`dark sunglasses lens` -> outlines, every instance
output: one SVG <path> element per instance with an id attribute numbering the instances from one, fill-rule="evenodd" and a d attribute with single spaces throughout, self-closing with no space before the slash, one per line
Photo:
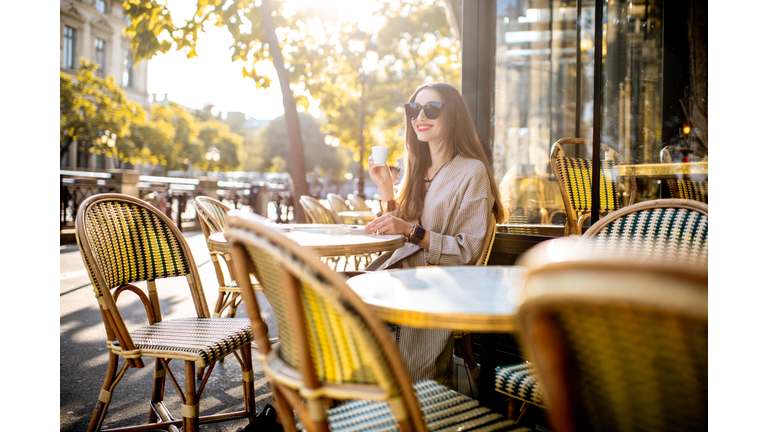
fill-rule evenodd
<path id="1" fill-rule="evenodd" d="M 443 105 L 442 103 L 428 103 L 423 106 L 416 103 L 406 103 L 405 108 L 406 114 L 409 119 L 416 119 L 419 115 L 422 109 L 424 110 L 425 116 L 429 119 L 433 120 L 438 118 L 440 114 L 441 109 Z"/>
<path id="2" fill-rule="evenodd" d="M 413 103 L 406 103 L 405 106 L 405 110 L 406 114 L 409 119 L 414 119 L 418 117 L 420 110 L 421 112 L 421 107 L 419 104 Z"/>
<path id="3" fill-rule="evenodd" d="M 437 119 L 440 115 L 440 112 L 442 107 L 442 103 L 429 103 L 423 106 L 426 117 L 431 120 Z"/>

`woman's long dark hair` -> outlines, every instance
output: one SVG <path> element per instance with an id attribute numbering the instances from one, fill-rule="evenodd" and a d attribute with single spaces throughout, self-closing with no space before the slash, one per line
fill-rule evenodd
<path id="1" fill-rule="evenodd" d="M 495 181 L 489 159 L 477 133 L 465 101 L 456 88 L 448 83 L 429 83 L 419 87 L 410 98 L 410 102 L 414 102 L 416 97 L 422 90 L 429 89 L 437 92 L 441 97 L 444 105 L 441 114 L 444 123 L 442 143 L 451 159 L 457 155 L 470 159 L 476 159 L 482 162 L 486 168 L 494 200 L 492 211 L 497 223 L 506 223 L 507 213 L 502 204 L 499 188 Z M 398 196 L 398 216 L 409 221 L 418 219 L 423 211 L 426 186 L 423 177 L 432 161 L 428 143 L 419 140 L 410 120 L 406 114 L 405 123 L 404 175 Z"/>

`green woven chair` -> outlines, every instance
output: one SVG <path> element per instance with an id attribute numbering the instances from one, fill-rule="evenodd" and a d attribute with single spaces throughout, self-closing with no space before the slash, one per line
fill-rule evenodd
<path id="1" fill-rule="evenodd" d="M 585 430 L 622 431 L 706 431 L 708 414 L 708 280 L 706 266 L 691 266 L 672 263 L 625 261 L 601 257 L 594 259 L 578 254 L 576 258 L 552 260 L 532 267 L 526 281 L 523 298 L 517 315 L 525 350 L 532 359 L 548 399 L 550 420 L 553 430 L 564 432 Z"/>
<path id="2" fill-rule="evenodd" d="M 592 160 L 565 156 L 562 145 L 591 146 L 585 139 L 577 138 L 562 138 L 552 145 L 550 160 L 551 166 L 560 189 L 566 217 L 565 235 L 573 235 L 580 236 L 585 219 L 590 216 L 592 191 Z M 620 200 L 620 190 L 621 186 L 614 166 L 623 164 L 623 159 L 619 154 L 609 147 L 601 144 L 601 148 L 607 158 L 601 161 L 600 194 L 600 213 L 608 213 L 614 211 L 621 207 Z M 630 181 L 629 204 L 634 204 L 636 197 L 636 180 L 631 176 Z"/>
<path id="3" fill-rule="evenodd" d="M 311 253 L 248 215 L 230 215 L 230 228 L 225 234 L 233 246 L 232 252 L 238 280 L 246 281 L 252 273 L 260 280 L 276 314 L 281 342 L 271 347 L 263 341 L 265 336 L 256 297 L 249 292 L 243 294 L 259 349 L 258 357 L 269 380 L 279 418 L 286 432 L 295 432 L 294 410 L 300 422 L 297 428 L 311 431 L 394 430 L 411 431 L 442 430 L 524 430 L 469 398 L 431 381 L 412 384 L 386 327 L 345 283 L 343 277 L 330 269 Z"/>
<path id="4" fill-rule="evenodd" d="M 606 257 L 610 259 L 621 257 L 643 261 L 654 261 L 690 265 L 706 266 L 708 262 L 708 205 L 696 201 L 669 199 L 663 199 L 639 203 L 623 208 L 602 218 L 588 229 L 576 244 L 576 251 L 582 255 Z M 547 399 L 531 364 L 523 363 L 498 367 L 495 372 L 496 377 L 495 386 L 496 391 L 521 401 L 525 404 L 548 408 Z M 520 264 L 526 264 L 526 258 L 521 258 Z M 528 257 L 536 252 L 531 250 Z"/>
<path id="5" fill-rule="evenodd" d="M 76 236 L 78 245 L 93 286 L 105 327 L 109 357 L 106 377 L 87 431 L 99 430 L 104 422 L 113 392 L 129 368 L 144 368 L 144 357 L 154 358 L 154 379 L 151 393 L 148 430 L 182 426 L 185 431 L 198 431 L 200 421 L 209 422 L 255 416 L 254 377 L 251 362 L 251 328 L 248 318 L 211 318 L 192 253 L 181 233 L 171 220 L 150 204 L 130 196 L 119 194 L 102 194 L 90 197 L 80 205 L 76 220 Z M 200 416 L 199 399 L 215 363 L 234 353 L 242 367 L 245 409 L 234 413 Z M 162 320 L 158 279 L 182 277 L 188 282 L 196 313 L 192 317 Z M 144 307 L 149 325 L 137 326 L 125 322 L 116 304 L 118 297 L 127 292 L 137 295 Z M 163 402 L 166 376 L 170 378 L 182 402 L 181 419 L 174 418 Z M 181 389 L 168 365 L 173 358 L 185 361 L 185 392 Z M 196 366 L 207 369 L 202 382 L 196 387 Z M 147 292 L 133 284 L 146 280 Z M 126 360 L 117 372 L 120 356 Z"/>
<path id="6" fill-rule="evenodd" d="M 708 203 L 708 181 L 697 181 L 681 179 L 668 179 L 666 180 L 673 198 L 688 199 Z M 686 157 L 696 160 L 705 160 L 707 155 L 700 151 L 682 146 L 676 145 L 667 145 L 660 152 L 660 159 L 662 163 L 670 163 L 682 161 Z"/>

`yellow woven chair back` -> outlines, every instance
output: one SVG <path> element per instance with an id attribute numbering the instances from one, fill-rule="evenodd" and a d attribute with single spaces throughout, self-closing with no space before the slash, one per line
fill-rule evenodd
<path id="1" fill-rule="evenodd" d="M 708 203 L 708 181 L 698 181 L 679 179 L 668 179 L 666 180 L 673 198 L 687 199 L 701 202 Z M 683 154 L 694 160 L 705 160 L 706 154 L 697 150 L 678 145 L 669 145 L 660 150 L 660 159 L 662 163 L 672 163 L 677 161 L 681 161 Z"/>
<path id="2" fill-rule="evenodd" d="M 532 357 L 550 404 L 554 430 L 707 431 L 708 395 L 708 354 L 707 267 L 696 268 L 620 263 L 610 260 L 570 262 L 566 260 L 532 269 L 527 278 L 523 300 L 518 315 L 525 345 Z"/>
<path id="3" fill-rule="evenodd" d="M 124 195 L 112 194 L 99 195 L 83 204 L 80 221 L 87 232 L 87 246 L 91 253 L 87 262 L 97 268 L 103 278 L 103 283 L 94 283 L 96 289 L 114 288 L 127 283 L 188 275 L 193 271 L 186 243 L 180 238 L 180 232 L 166 216 L 148 204 Z M 90 268 L 92 277 L 94 268 Z"/>
<path id="4" fill-rule="evenodd" d="M 211 233 L 227 231 L 227 214 L 231 209 L 220 201 L 206 196 L 197 196 L 194 201 L 197 206 L 203 213 Z"/>
<path id="5" fill-rule="evenodd" d="M 298 371 L 301 366 L 301 341 L 305 336 L 314 372 L 321 381 L 332 383 L 374 384 L 392 396 L 399 392 L 393 368 L 400 367 L 399 358 L 393 359 L 383 346 L 392 342 L 381 336 L 386 334 L 382 323 L 374 317 L 357 295 L 344 283 L 342 278 L 308 251 L 249 215 L 238 215 L 230 218 L 231 226 L 226 235 L 230 243 L 242 245 L 247 253 L 246 263 L 234 256 L 236 268 L 250 269 L 259 280 L 275 312 L 280 339 L 279 357 Z M 298 329 L 295 311 L 300 314 L 305 327 Z M 292 297 L 291 286 L 296 286 L 298 301 Z"/>
<path id="6" fill-rule="evenodd" d="M 583 222 L 582 216 L 590 214 L 592 203 L 592 163 L 591 159 L 585 159 L 565 156 L 562 146 L 566 144 L 587 145 L 587 140 L 576 138 L 564 138 L 559 140 L 553 145 L 550 158 L 552 170 L 558 182 L 566 214 L 566 235 L 570 234 L 581 235 L 580 228 Z M 600 145 L 609 159 L 601 161 L 600 178 L 600 212 L 610 212 L 620 208 L 618 175 L 613 165 L 623 163 L 621 156 L 608 146 Z M 632 177 L 630 203 L 634 203 L 636 192 L 636 183 Z"/>
<path id="7" fill-rule="evenodd" d="M 347 198 L 354 211 L 371 211 L 371 208 L 368 207 L 364 199 L 357 195 L 353 194 L 348 194 Z"/>
<path id="8" fill-rule="evenodd" d="M 337 224 L 341 223 L 337 216 L 316 199 L 310 196 L 305 195 L 300 197 L 300 203 L 305 212 L 308 216 L 310 223 L 317 224 Z"/>

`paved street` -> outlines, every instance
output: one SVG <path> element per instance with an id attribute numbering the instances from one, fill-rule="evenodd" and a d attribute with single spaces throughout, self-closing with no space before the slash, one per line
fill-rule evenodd
<path id="1" fill-rule="evenodd" d="M 60 431 L 85 431 L 97 400 L 107 366 L 106 334 L 89 279 L 76 245 L 60 248 Z M 147 419 L 153 369 L 153 360 L 145 358 L 145 369 L 130 369 L 116 388 L 104 426 L 113 427 L 142 423 Z M 202 415 L 242 409 L 242 385 L 239 365 L 233 357 L 216 366 L 204 391 L 200 406 Z M 163 319 L 195 315 L 190 294 L 183 279 L 158 280 Z M 203 284 L 209 308 L 213 310 L 217 295 L 217 282 L 203 234 L 199 231 L 184 234 L 191 247 Z M 128 324 L 139 326 L 146 325 L 146 318 L 140 300 L 126 292 L 118 303 Z M 271 399 L 271 393 L 258 361 L 254 361 L 257 414 Z M 247 425 L 247 419 L 200 426 L 202 431 L 235 431 Z M 180 401 L 172 384 L 167 379 L 165 392 L 167 404 L 176 417 L 180 417 Z M 263 311 L 269 325 L 271 337 L 276 337 L 276 325 L 270 308 L 259 292 Z M 171 363 L 171 368 L 183 389 L 183 362 L 176 360 Z M 236 315 L 246 317 L 242 304 Z"/>

